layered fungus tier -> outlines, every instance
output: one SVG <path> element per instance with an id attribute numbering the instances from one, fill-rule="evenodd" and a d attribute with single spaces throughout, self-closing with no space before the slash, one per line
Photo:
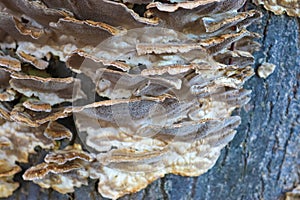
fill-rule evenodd
<path id="1" fill-rule="evenodd" d="M 12 177 L 23 169 L 16 163 L 28 163 L 28 155 L 35 153 L 35 147 L 40 146 L 47 154 L 40 163 L 29 168 L 22 175 L 23 179 L 32 181 L 44 188 L 51 188 L 61 193 L 71 193 L 78 187 L 88 184 L 88 179 L 99 179 L 97 189 L 102 196 L 113 199 L 139 191 L 155 180 L 170 173 L 186 176 L 199 176 L 211 168 L 217 160 L 221 151 L 234 137 L 241 120 L 236 110 L 246 105 L 250 98 L 251 91 L 244 89 L 243 85 L 254 73 L 252 66 L 254 59 L 252 53 L 261 46 L 254 41 L 259 35 L 247 30 L 248 26 L 261 17 L 261 13 L 255 10 L 242 10 L 245 0 L 196 0 L 192 1 L 178 0 L 153 1 L 143 0 L 102 0 L 72 1 L 48 0 L 0 0 L 0 135 L 1 167 L 0 171 L 1 197 L 9 197 L 19 185 Z M 70 128 L 70 124 L 61 123 L 65 117 L 74 122 L 76 128 Z"/>

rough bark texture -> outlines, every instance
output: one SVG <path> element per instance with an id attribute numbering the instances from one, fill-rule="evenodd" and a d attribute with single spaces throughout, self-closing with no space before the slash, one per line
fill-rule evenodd
<path id="1" fill-rule="evenodd" d="M 255 200 L 256 199 L 273 200 L 282 198 L 285 192 L 290 190 L 299 183 L 300 173 L 300 68 L 300 48 L 299 39 L 300 19 L 285 16 L 276 16 L 258 7 L 265 14 L 261 21 L 251 26 L 251 30 L 259 33 L 263 36 L 258 40 L 262 45 L 261 50 L 255 54 L 256 60 L 255 68 L 265 61 L 277 65 L 275 72 L 265 80 L 255 76 L 245 84 L 252 92 L 252 99 L 247 108 L 248 112 L 243 109 L 241 111 L 242 123 L 234 140 L 224 149 L 218 161 L 214 167 L 202 176 L 193 178 L 169 175 L 153 183 L 145 189 L 137 193 L 123 197 L 122 199 L 170 199 L 174 200 L 197 199 L 220 199 L 224 200 L 243 199 Z M 91 180 L 89 186 L 84 186 L 78 189 L 73 194 L 63 195 L 51 190 L 41 189 L 36 185 L 32 183 L 21 181 L 21 176 L 17 176 L 22 186 L 8 199 L 26 199 L 31 200 L 40 199 L 103 199 L 97 191 L 96 182 Z M 43 157 L 41 152 L 40 155 L 31 159 L 31 164 L 36 164 Z M 247 9 L 254 7 L 251 3 L 247 3 Z"/>

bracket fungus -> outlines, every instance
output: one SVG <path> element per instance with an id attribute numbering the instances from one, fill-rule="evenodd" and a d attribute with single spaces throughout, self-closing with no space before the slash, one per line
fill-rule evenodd
<path id="1" fill-rule="evenodd" d="M 54 142 L 42 135 L 43 131 L 43 127 L 36 128 L 32 128 L 27 126 L 21 125 L 15 122 L 3 121 L 1 119 L 0 132 L 0 184 L 0 197 L 6 197 L 10 196 L 13 192 L 15 190 L 19 187 L 19 183 L 13 181 L 13 176 L 17 173 L 21 171 L 21 167 L 20 167 L 14 162 L 28 163 L 28 157 L 30 153 L 35 153 L 34 149 L 36 145 L 48 150 L 54 146 Z"/>
<path id="2" fill-rule="evenodd" d="M 233 139 L 241 119 L 238 115 L 232 116 L 233 111 L 246 105 L 250 99 L 250 91 L 243 88 L 243 84 L 255 73 L 251 66 L 255 60 L 251 54 L 259 48 L 259 44 L 253 40 L 260 35 L 247 30 L 248 26 L 261 17 L 261 13 L 255 10 L 239 12 L 246 0 L 222 0 L 164 1 L 132 0 L 120 1 L 104 0 L 74 1 L 42 0 L 1 0 L 0 8 L 0 117 L 4 120 L 0 127 L 0 150 L 3 154 L 4 165 L 0 170 L 0 183 L 6 192 L 3 196 L 8 196 L 19 186 L 10 178 L 21 169 L 14 162 L 27 162 L 28 153 L 34 153 L 34 147 L 38 145 L 49 151 L 43 163 L 32 166 L 23 174 L 23 178 L 34 182 L 44 188 L 51 188 L 62 193 L 74 192 L 74 187 L 88 184 L 88 178 L 99 179 L 98 190 L 104 197 L 116 199 L 126 194 L 137 192 L 155 180 L 169 173 L 185 176 L 198 176 L 204 173 L 214 165 L 220 154 L 221 149 Z M 56 120 L 73 115 L 77 133 Z M 59 146 L 60 139 L 69 143 L 66 148 Z M 80 139 L 84 148 L 79 144 L 73 144 Z M 139 9 L 134 5 L 141 5 L 144 9 Z M 20 138 L 22 142 L 14 146 Z"/>
<path id="3" fill-rule="evenodd" d="M 263 5 L 266 9 L 271 11 L 277 15 L 283 14 L 286 13 L 287 15 L 296 17 L 300 17 L 300 2 L 297 0 L 253 0 L 253 2 L 257 5 Z"/>
<path id="4" fill-rule="evenodd" d="M 31 180 L 38 184 L 44 188 L 52 188 L 55 190 L 64 194 L 74 192 L 74 187 L 79 187 L 84 184 L 85 185 L 89 184 L 87 180 L 89 176 L 88 172 L 85 168 L 89 163 L 94 160 L 93 156 L 83 151 L 78 143 L 71 146 L 67 146 L 64 150 L 58 150 L 54 152 L 49 153 L 45 158 L 45 162 L 37 165 L 30 168 L 22 175 L 25 180 Z"/>

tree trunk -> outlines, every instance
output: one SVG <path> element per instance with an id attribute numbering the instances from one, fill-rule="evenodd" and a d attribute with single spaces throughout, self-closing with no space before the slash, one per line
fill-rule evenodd
<path id="1" fill-rule="evenodd" d="M 206 173 L 198 177 L 185 177 L 170 175 L 156 181 L 143 190 L 135 194 L 125 196 L 120 199 L 170 199 L 174 200 L 185 199 L 203 199 L 227 200 L 246 199 L 253 200 L 257 199 L 272 200 L 283 198 L 286 191 L 290 190 L 299 183 L 300 171 L 300 71 L 300 60 L 299 37 L 300 19 L 285 16 L 277 16 L 258 7 L 265 15 L 262 19 L 250 27 L 251 31 L 257 32 L 263 36 L 258 41 L 262 46 L 261 50 L 255 54 L 256 61 L 255 68 L 263 62 L 274 63 L 277 67 L 275 72 L 265 80 L 255 76 L 244 85 L 252 91 L 252 99 L 246 109 L 239 111 L 242 118 L 242 122 L 234 139 L 223 151 L 215 166 Z M 65 195 L 60 194 L 52 190 L 42 189 L 33 183 L 22 181 L 20 175 L 16 177 L 21 183 L 21 187 L 9 199 L 79 199 L 103 199 L 97 191 L 96 181 L 91 180 L 89 185 L 76 188 L 76 193 Z M 254 4 L 248 3 L 247 8 L 254 8 Z"/>

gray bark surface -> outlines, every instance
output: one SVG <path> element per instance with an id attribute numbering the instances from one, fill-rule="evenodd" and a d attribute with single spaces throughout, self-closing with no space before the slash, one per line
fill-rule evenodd
<path id="1" fill-rule="evenodd" d="M 300 19 L 285 16 L 277 16 L 258 7 L 265 15 L 262 19 L 250 27 L 251 31 L 257 32 L 263 36 L 257 40 L 262 46 L 261 50 L 255 53 L 256 62 L 255 69 L 264 61 L 275 64 L 277 68 L 273 74 L 265 80 L 255 76 L 246 83 L 245 87 L 252 90 L 252 99 L 247 108 L 247 113 L 244 109 L 238 111 L 242 118 L 242 122 L 234 139 L 222 152 L 215 166 L 206 173 L 198 177 L 184 177 L 173 175 L 167 175 L 163 178 L 156 181 L 143 190 L 135 194 L 125 196 L 121 199 L 147 200 L 152 199 L 188 200 L 192 199 L 203 200 L 254 200 L 258 199 L 273 200 L 284 198 L 284 193 L 290 190 L 299 183 L 300 173 L 300 66 L 300 46 L 299 41 Z M 21 182 L 21 187 L 9 199 L 31 200 L 56 199 L 103 199 L 97 191 L 97 181 L 91 180 L 88 186 L 77 188 L 75 193 L 63 195 L 52 190 L 42 189 L 33 183 L 22 181 L 20 175 L 15 178 Z M 31 158 L 31 164 L 37 164 L 41 158 Z M 247 9 L 254 8 L 254 4 L 248 3 Z"/>

